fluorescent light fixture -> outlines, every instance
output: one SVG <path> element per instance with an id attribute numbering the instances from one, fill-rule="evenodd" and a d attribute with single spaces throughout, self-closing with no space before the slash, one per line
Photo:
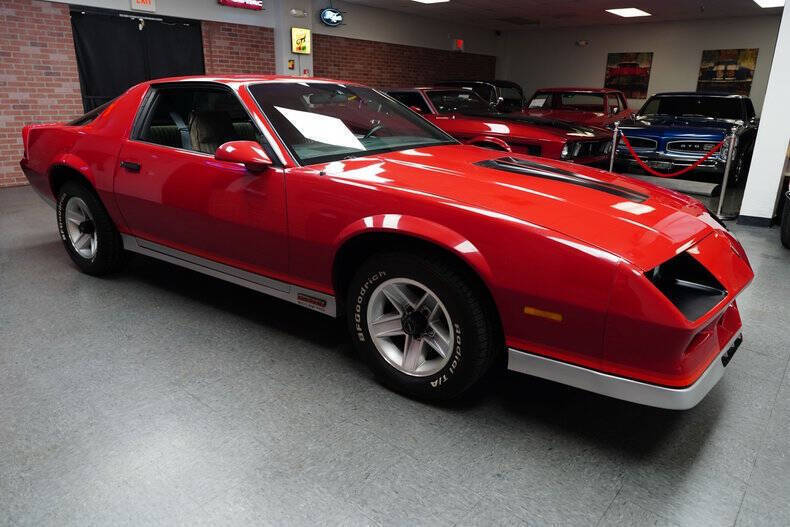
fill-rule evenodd
<path id="1" fill-rule="evenodd" d="M 615 9 L 607 9 L 606 11 L 612 14 L 622 17 L 636 17 L 651 16 L 651 14 L 647 12 L 637 8 L 619 8 Z"/>
<path id="2" fill-rule="evenodd" d="M 785 0 L 753 0 L 762 8 L 768 8 L 781 7 L 785 5 Z"/>
<path id="3" fill-rule="evenodd" d="M 451 0 L 413 0 L 413 1 L 424 4 L 431 4 L 448 2 Z"/>

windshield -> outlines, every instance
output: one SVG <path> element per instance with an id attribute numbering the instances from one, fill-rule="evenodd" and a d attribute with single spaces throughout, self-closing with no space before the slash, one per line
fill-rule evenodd
<path id="1" fill-rule="evenodd" d="M 652 97 L 639 112 L 639 116 L 662 115 L 681 117 L 699 117 L 716 118 L 736 120 L 741 119 L 741 109 L 740 102 L 737 98 L 719 97 L 677 96 L 669 97 Z"/>
<path id="2" fill-rule="evenodd" d="M 605 112 L 605 96 L 601 94 L 578 92 L 537 92 L 532 98 L 528 104 L 528 108 L 533 109 L 549 109 L 549 108 L 574 111 Z"/>
<path id="3" fill-rule="evenodd" d="M 579 93 L 568 92 L 566 93 L 555 94 L 555 104 L 557 109 L 594 112 L 604 112 L 605 106 L 605 100 L 603 94 Z"/>
<path id="4" fill-rule="evenodd" d="M 390 151 L 444 144 L 452 144 L 456 141 L 405 107 L 369 88 L 327 83 L 316 83 L 307 82 L 267 83 L 250 86 L 250 92 L 289 149 L 301 164 L 320 163 Z"/>
<path id="5" fill-rule="evenodd" d="M 433 90 L 426 93 L 439 114 L 458 113 L 479 113 L 491 112 L 491 106 L 471 90 L 455 89 L 449 89 L 445 90 Z"/>

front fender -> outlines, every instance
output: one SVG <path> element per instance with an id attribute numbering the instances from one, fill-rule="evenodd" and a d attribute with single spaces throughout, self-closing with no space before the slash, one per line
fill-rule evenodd
<path id="1" fill-rule="evenodd" d="M 481 135 L 482 136 L 477 136 L 465 141 L 466 144 L 468 144 L 485 147 L 491 147 L 496 149 L 500 149 L 508 152 L 512 152 L 511 147 L 503 140 L 496 137 Z"/>
<path id="2" fill-rule="evenodd" d="M 395 214 L 382 214 L 363 218 L 349 225 L 339 233 L 333 244 L 333 251 L 336 256 L 346 243 L 359 236 L 371 233 L 390 233 L 413 237 L 433 244 L 450 252 L 455 255 L 477 272 L 480 277 L 487 285 L 492 283 L 492 273 L 491 268 L 483 255 L 475 245 L 464 236 L 438 223 L 418 217 Z"/>

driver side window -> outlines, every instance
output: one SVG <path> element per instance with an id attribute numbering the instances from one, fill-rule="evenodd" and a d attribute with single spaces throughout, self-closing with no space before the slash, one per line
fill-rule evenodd
<path id="1" fill-rule="evenodd" d="M 608 105 L 610 114 L 614 114 L 619 113 L 623 109 L 620 103 L 619 97 L 615 94 L 610 94 L 608 97 Z"/>
<path id="2" fill-rule="evenodd" d="M 248 140 L 266 144 L 256 128 L 236 97 L 226 90 L 207 88 L 159 88 L 155 96 L 154 106 L 147 121 L 140 132 L 139 139 L 151 143 L 213 155 L 219 146 L 229 141 Z"/>

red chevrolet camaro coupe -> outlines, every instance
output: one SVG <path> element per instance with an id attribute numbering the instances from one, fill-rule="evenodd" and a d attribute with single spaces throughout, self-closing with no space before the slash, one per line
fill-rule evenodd
<path id="1" fill-rule="evenodd" d="M 583 166 L 462 144 L 404 106 L 375 90 L 355 84 L 304 78 L 243 76 L 170 78 L 137 85 L 110 103 L 68 123 L 24 127 L 22 168 L 35 189 L 56 207 L 59 232 L 69 256 L 82 271 L 96 276 L 119 269 L 127 253 L 140 253 L 260 291 L 346 321 L 354 342 L 379 377 L 396 390 L 428 399 L 451 399 L 473 386 L 506 353 L 508 368 L 637 403 L 679 409 L 694 406 L 718 381 L 741 340 L 741 322 L 735 298 L 754 277 L 742 246 L 698 201 L 636 180 Z"/>
<path id="2" fill-rule="evenodd" d="M 584 164 L 598 164 L 608 160 L 612 145 L 612 134 L 605 129 L 527 115 L 523 113 L 500 113 L 493 110 L 490 105 L 470 89 L 451 87 L 421 87 L 390 90 L 389 95 L 412 109 L 449 134 L 465 143 L 511 152 L 526 154 Z"/>

